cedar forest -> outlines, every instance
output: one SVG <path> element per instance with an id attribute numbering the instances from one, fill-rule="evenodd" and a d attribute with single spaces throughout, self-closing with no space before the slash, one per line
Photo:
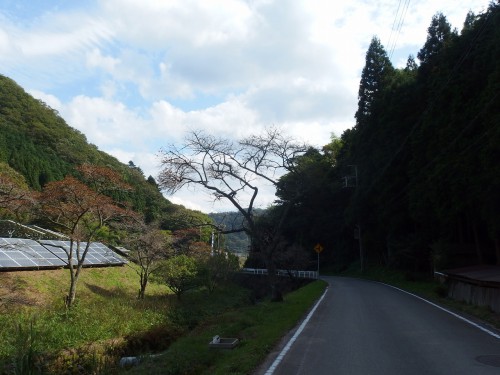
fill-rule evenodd
<path id="1" fill-rule="evenodd" d="M 492 2 L 482 15 L 468 14 L 460 31 L 452 30 L 444 15 L 438 13 L 431 19 L 426 42 L 415 57 L 410 56 L 405 68 L 395 68 L 378 38 L 373 37 L 366 54 L 366 62 L 361 76 L 355 126 L 339 136 L 333 136 L 321 150 L 312 148 L 295 160 L 295 170 L 279 179 L 276 204 L 258 216 L 262 226 L 274 227 L 281 216 L 287 218 L 278 230 L 285 243 L 282 248 L 301 252 L 300 264 L 287 264 L 284 257 L 276 257 L 277 267 L 315 268 L 314 244 L 321 243 L 325 250 L 321 254 L 322 269 L 341 270 L 354 265 L 363 268 L 375 264 L 410 272 L 431 274 L 432 270 L 478 264 L 500 264 L 500 64 L 500 5 Z M 88 143 L 83 134 L 67 125 L 57 112 L 29 95 L 11 79 L 0 75 L 0 176 L 23 176 L 25 185 L 33 191 L 41 191 L 49 182 L 61 180 L 69 174 L 79 178 L 77 166 L 87 164 L 106 166 L 119 173 L 132 188 L 128 194 L 115 192 L 114 200 L 127 202 L 136 211 L 144 215 L 146 223 L 157 222 L 161 229 L 173 231 L 191 228 L 210 220 L 207 215 L 173 204 L 164 198 L 154 178 L 145 176 L 131 161 L 127 166 Z M 29 212 L 16 215 L 15 219 L 28 222 L 36 217 Z M 250 252 L 247 265 L 259 266 L 260 260 Z M 4 208 L 0 213 L 4 219 L 16 214 Z M 108 241 L 120 244 L 121 237 L 109 234 Z M 204 228 L 206 242 L 210 240 L 210 228 Z M 286 209 L 287 216 L 280 215 Z"/>

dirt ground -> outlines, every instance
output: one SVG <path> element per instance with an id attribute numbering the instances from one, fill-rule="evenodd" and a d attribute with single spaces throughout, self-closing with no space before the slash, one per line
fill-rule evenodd
<path id="1" fill-rule="evenodd" d="M 39 279 L 45 278 L 49 275 L 54 276 L 54 270 L 49 271 L 35 271 L 37 272 L 30 271 L 0 272 L 0 310 L 4 310 L 18 307 L 39 306 L 43 306 L 49 302 L 46 294 L 42 292 L 31 283 Z"/>

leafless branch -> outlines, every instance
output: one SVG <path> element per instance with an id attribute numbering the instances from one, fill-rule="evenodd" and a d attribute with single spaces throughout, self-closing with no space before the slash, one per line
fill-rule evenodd
<path id="1" fill-rule="evenodd" d="M 168 193 L 172 194 L 187 186 L 200 186 L 211 193 L 215 200 L 227 200 L 249 221 L 259 190 L 258 183 L 264 181 L 276 186 L 279 178 L 283 173 L 293 170 L 296 157 L 307 150 L 307 146 L 284 136 L 281 130 L 277 128 L 268 128 L 263 134 L 250 136 L 237 142 L 207 134 L 202 131 L 194 131 L 188 134 L 182 147 L 178 147 L 174 145 L 162 150 L 162 170 L 159 176 L 159 184 Z"/>

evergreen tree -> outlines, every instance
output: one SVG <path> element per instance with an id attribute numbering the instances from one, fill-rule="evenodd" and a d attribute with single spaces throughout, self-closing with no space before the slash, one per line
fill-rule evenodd
<path id="1" fill-rule="evenodd" d="M 471 11 L 469 11 L 464 22 L 461 34 L 465 34 L 463 33 L 466 32 L 472 29 L 476 18 L 475 14 Z"/>
<path id="2" fill-rule="evenodd" d="M 370 45 L 366 54 L 365 65 L 362 72 L 358 96 L 358 109 L 355 115 L 358 127 L 363 127 L 366 123 L 372 112 L 373 104 L 379 92 L 382 88 L 388 77 L 394 70 L 386 52 L 378 38 L 374 36 L 371 41 Z"/>
<path id="3" fill-rule="evenodd" d="M 417 71 L 418 67 L 418 66 L 413 55 L 409 55 L 408 59 L 407 60 L 406 66 L 404 70 L 407 72 L 412 72 Z"/>
<path id="4" fill-rule="evenodd" d="M 0 160 L 24 176 L 29 189 L 42 190 L 49 182 L 59 181 L 70 175 L 79 176 L 74 166 L 88 163 L 100 166 L 106 166 L 119 173 L 133 189 L 131 193 L 112 192 L 111 196 L 115 201 L 132 204 L 133 209 L 144 214 L 148 223 L 155 221 L 163 222 L 172 221 L 168 218 L 175 213 L 189 215 L 193 213 L 182 206 L 174 205 L 163 196 L 155 180 L 151 176 L 146 180 L 142 170 L 131 161 L 127 164 L 122 164 L 115 158 L 101 151 L 94 145 L 88 143 L 84 134 L 70 127 L 58 113 L 43 102 L 34 98 L 11 79 L 0 74 Z"/>
<path id="5" fill-rule="evenodd" d="M 450 39 L 452 35 L 451 26 L 448 22 L 445 16 L 441 13 L 438 13 L 432 17 L 431 23 L 428 29 L 428 33 L 426 41 L 424 45 L 417 55 L 422 64 L 426 64 L 432 61 L 432 60 L 442 49 L 445 45 Z"/>

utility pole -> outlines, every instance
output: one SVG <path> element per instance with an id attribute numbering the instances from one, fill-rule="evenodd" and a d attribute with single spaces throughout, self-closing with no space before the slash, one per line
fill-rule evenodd
<path id="1" fill-rule="evenodd" d="M 353 169 L 354 174 L 345 175 L 343 178 L 344 182 L 344 188 L 352 187 L 357 188 L 358 184 L 358 176 L 357 165 L 348 165 L 348 167 L 352 167 Z M 353 182 L 354 179 L 354 184 Z"/>
<path id="2" fill-rule="evenodd" d="M 211 235 L 211 254 L 213 257 L 214 253 L 214 232 L 212 228 Z"/>
<path id="3" fill-rule="evenodd" d="M 354 233 L 354 238 L 358 240 L 359 244 L 360 270 L 362 274 L 364 271 L 364 253 L 362 243 L 361 225 L 357 224 L 356 223 Z M 344 188 L 351 187 L 357 189 L 358 185 L 358 174 L 357 165 L 347 165 L 353 169 L 354 174 L 344 176 Z M 355 180 L 353 185 L 352 180 Z"/>
<path id="4" fill-rule="evenodd" d="M 358 239 L 359 244 L 360 264 L 360 270 L 362 274 L 364 271 L 364 254 L 362 245 L 361 228 L 359 224 L 358 223 L 355 227 L 355 231 L 354 236 L 355 239 Z"/>

